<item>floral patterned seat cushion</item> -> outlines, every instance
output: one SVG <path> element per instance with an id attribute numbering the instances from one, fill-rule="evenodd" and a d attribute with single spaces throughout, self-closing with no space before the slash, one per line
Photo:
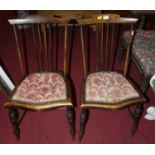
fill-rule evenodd
<path id="1" fill-rule="evenodd" d="M 60 100 L 64 100 L 67 98 L 66 91 L 66 86 L 65 82 L 63 78 L 60 74 L 56 73 L 34 73 L 32 74 L 31 74 L 23 80 L 19 86 L 18 87 L 12 98 L 12 100 L 17 101 L 19 101 L 27 103 L 39 103 L 52 102 Z"/>
<path id="2" fill-rule="evenodd" d="M 155 74 L 155 31 L 149 31 L 139 30 L 136 35 L 133 43 L 132 52 L 136 59 L 139 63 L 141 67 L 146 74 L 150 76 L 154 74 Z M 126 31 L 123 36 L 125 42 L 127 43 L 129 38 L 129 33 L 130 32 Z"/>
<path id="3" fill-rule="evenodd" d="M 112 104 L 117 103 L 128 100 L 128 99 L 139 98 L 139 95 L 135 89 L 124 76 L 119 73 L 115 72 L 97 72 L 89 75 L 86 81 L 85 94 L 85 101 L 88 102 L 100 102 L 108 104 Z"/>

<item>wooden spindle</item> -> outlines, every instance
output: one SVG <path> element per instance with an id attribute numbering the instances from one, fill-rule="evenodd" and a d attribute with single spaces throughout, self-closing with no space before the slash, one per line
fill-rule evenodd
<path id="1" fill-rule="evenodd" d="M 32 31 L 34 43 L 34 47 L 36 48 L 36 44 L 37 40 L 36 42 L 36 36 L 34 28 L 34 24 L 32 24 L 31 29 L 32 27 Z"/>
<path id="2" fill-rule="evenodd" d="M 39 58 L 40 67 L 40 71 L 43 71 L 43 67 L 42 54 L 43 47 L 42 46 L 42 39 L 41 35 L 40 24 L 37 24 L 38 37 L 39 41 L 39 48 L 38 52 Z"/>
<path id="3" fill-rule="evenodd" d="M 65 25 L 65 29 L 64 40 L 64 70 L 65 76 L 68 72 L 68 63 L 67 50 L 67 31 L 68 27 L 69 26 Z"/>
<path id="4" fill-rule="evenodd" d="M 34 24 L 32 24 L 32 31 L 34 43 L 34 47 L 36 55 L 37 62 L 38 68 L 39 66 L 39 72 L 41 69 L 40 63 L 39 54 L 37 48 L 37 44 L 36 33 L 34 28 Z"/>
<path id="5" fill-rule="evenodd" d="M 54 65 L 55 65 L 54 69 L 57 70 L 58 68 L 58 49 L 59 35 L 59 29 L 58 24 L 56 24 L 55 29 L 55 42 L 56 40 L 55 44 L 56 43 L 55 47 L 56 45 L 55 49 L 55 53 L 53 54 L 55 54 L 54 59 Z"/>
<path id="6" fill-rule="evenodd" d="M 84 75 L 85 79 L 87 75 L 87 61 L 85 49 L 84 44 L 83 31 L 82 26 L 80 26 L 81 42 L 82 48 L 82 55 L 83 63 Z"/>
<path id="7" fill-rule="evenodd" d="M 26 66 L 24 58 L 24 54 L 22 50 L 20 49 L 18 37 L 15 25 L 13 25 L 14 32 L 16 44 L 17 52 L 18 52 L 18 56 L 20 64 L 21 72 L 22 72 L 22 76 L 25 76 L 26 74 Z"/>
<path id="8" fill-rule="evenodd" d="M 48 57 L 47 44 L 47 40 L 46 31 L 46 27 L 45 26 L 47 25 L 43 24 L 43 34 L 44 38 L 43 36 L 44 40 L 44 58 L 43 56 L 44 62 L 44 67 L 46 71 L 49 71 L 49 64 Z"/>
<path id="9" fill-rule="evenodd" d="M 98 39 L 99 35 L 99 26 L 100 25 L 96 24 L 96 47 L 97 51 L 96 58 L 96 71 L 98 71 L 100 67 L 98 66 L 100 66 L 99 61 L 100 56 L 98 55 L 100 55 L 99 46 L 99 40 L 98 42 L 99 38 Z"/>
<path id="10" fill-rule="evenodd" d="M 115 28 L 115 24 L 112 24 L 111 37 L 111 43 L 109 53 L 110 51 L 109 55 L 109 59 L 111 59 L 111 63 L 109 65 L 108 63 L 108 67 L 111 71 L 113 68 L 114 60 L 115 56 L 113 55 L 115 55 L 115 51 L 117 51 L 112 47 L 115 47 L 114 43 L 115 35 L 116 37 Z"/>
<path id="11" fill-rule="evenodd" d="M 129 61 L 130 51 L 132 50 L 130 50 L 132 42 L 132 35 L 135 35 L 131 33 L 133 33 L 133 24 L 131 24 L 130 34 L 129 37 L 129 41 L 126 54 L 125 62 L 124 69 L 124 73 L 123 73 L 125 77 L 127 74 L 127 73 L 129 65 Z"/>
<path id="12" fill-rule="evenodd" d="M 106 65 L 104 65 L 105 69 L 104 67 L 105 71 L 107 69 L 108 59 L 107 60 L 108 56 L 108 48 L 109 34 L 109 23 L 107 23 L 106 26 L 106 36 L 105 49 L 105 60 L 104 58 L 105 62 L 104 64 Z"/>
<path id="13" fill-rule="evenodd" d="M 103 24 L 102 22 L 101 27 L 101 42 L 100 46 L 101 44 L 100 53 L 100 68 L 98 69 L 102 70 L 103 68 L 103 32 L 104 34 L 103 27 L 104 29 Z M 105 60 L 104 59 L 104 61 L 105 61 Z"/>
<path id="14" fill-rule="evenodd" d="M 53 68 L 53 64 L 51 63 L 53 63 L 52 58 L 53 58 L 52 51 L 52 36 L 51 25 L 49 25 L 48 32 L 48 39 L 49 37 L 48 46 L 48 51 L 49 59 L 48 57 L 49 64 L 49 72 L 51 69 L 50 68 Z"/>

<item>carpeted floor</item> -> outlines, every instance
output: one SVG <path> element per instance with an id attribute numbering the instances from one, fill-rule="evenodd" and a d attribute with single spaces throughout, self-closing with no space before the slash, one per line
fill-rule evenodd
<path id="1" fill-rule="evenodd" d="M 0 90 L 0 143 L 17 143 L 21 144 L 30 143 L 40 143 L 51 144 L 55 143 L 60 144 L 69 143 L 79 143 L 78 139 L 80 108 L 80 90 L 81 82 L 83 77 L 82 68 L 82 62 L 81 49 L 77 43 L 79 43 L 79 39 L 78 30 L 75 29 L 75 34 L 73 48 L 71 75 L 75 88 L 77 101 L 75 109 L 76 113 L 76 130 L 77 132 L 75 141 L 72 141 L 68 128 L 68 123 L 66 117 L 66 112 L 64 109 L 48 111 L 40 112 L 28 112 L 24 118 L 20 126 L 21 128 L 21 140 L 17 141 L 13 134 L 11 124 L 8 118 L 8 110 L 4 108 L 3 104 L 8 98 L 7 94 L 4 91 Z M 143 116 L 140 122 L 140 125 L 138 130 L 134 137 L 131 136 L 130 131 L 132 121 L 128 114 L 127 110 L 118 110 L 114 111 L 102 110 L 91 110 L 89 120 L 87 124 L 86 131 L 85 135 L 81 143 L 119 144 L 123 144 L 134 143 L 132 144 L 143 143 L 147 144 L 150 143 L 155 143 L 155 121 L 149 121 L 145 120 Z M 21 74 L 18 62 L 16 48 L 12 28 L 7 21 L 7 19 L 12 18 L 14 15 L 13 11 L 0 11 L 0 57 L 2 60 L 13 80 L 17 85 L 21 78 Z M 132 64 L 130 73 L 132 78 L 136 80 L 140 85 L 140 77 L 139 73 L 134 65 Z M 148 106 L 154 105 L 155 95 L 150 88 L 147 95 L 150 100 L 148 104 L 145 105 L 144 115 Z M 33 61 L 29 60 L 32 65 Z M 19 112 L 22 113 L 22 110 Z"/>

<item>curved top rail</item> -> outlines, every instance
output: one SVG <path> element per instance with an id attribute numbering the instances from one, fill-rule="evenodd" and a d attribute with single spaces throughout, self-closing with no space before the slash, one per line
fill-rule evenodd
<path id="1" fill-rule="evenodd" d="M 62 18 L 60 17 L 50 16 L 52 15 L 48 16 L 34 15 L 30 15 L 25 18 L 17 19 L 10 19 L 8 20 L 10 24 L 14 25 L 17 24 L 31 24 L 46 23 L 61 24 L 66 24 L 70 22 L 70 20 L 76 19 L 80 19 L 80 16 L 73 16 L 75 15 L 71 16 L 63 17 Z"/>
<path id="2" fill-rule="evenodd" d="M 100 23 L 135 23 L 139 20 L 136 18 L 131 18 L 121 17 L 117 14 L 99 14 L 92 17 L 93 18 L 81 19 L 77 20 L 77 23 L 78 21 L 79 25 L 83 25 L 88 24 L 88 25 Z"/>

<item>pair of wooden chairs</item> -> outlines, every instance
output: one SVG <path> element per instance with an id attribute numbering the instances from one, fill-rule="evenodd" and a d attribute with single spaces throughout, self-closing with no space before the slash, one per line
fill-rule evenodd
<path id="1" fill-rule="evenodd" d="M 12 124 L 14 133 L 19 140 L 20 136 L 20 130 L 19 125 L 23 116 L 19 117 L 17 108 L 21 108 L 26 111 L 30 110 L 37 111 L 52 109 L 64 108 L 67 109 L 67 117 L 70 128 L 70 132 L 74 140 L 75 136 L 75 115 L 72 92 L 73 92 L 69 71 L 69 57 L 68 30 L 74 25 L 78 26 L 80 35 L 84 75 L 84 79 L 82 83 L 81 96 L 80 134 L 79 135 L 79 139 L 81 140 L 84 134 L 86 123 L 88 119 L 88 113 L 90 108 L 107 109 L 111 110 L 115 109 L 128 108 L 133 119 L 132 134 L 137 130 L 139 120 L 143 111 L 143 105 L 146 101 L 146 99 L 139 89 L 135 85 L 127 76 L 128 67 L 130 55 L 130 48 L 132 45 L 134 26 L 138 19 L 130 18 L 123 18 L 118 15 L 112 14 L 99 14 L 89 18 L 75 17 L 59 18 L 52 16 L 29 16 L 24 19 L 12 19 L 8 21 L 13 27 L 21 70 L 24 77 L 18 86 L 14 90 L 9 99 L 4 105 L 4 106 L 9 108 L 9 117 Z M 23 49 L 25 49 L 25 44 L 20 45 L 21 41 L 21 34 L 19 37 L 19 33 L 24 35 L 28 31 L 32 31 L 32 35 L 34 39 L 34 49 L 36 52 L 37 60 L 39 68 L 38 72 L 29 74 L 26 63 L 26 57 Z M 126 55 L 126 59 L 123 72 L 119 72 L 117 67 L 114 66 L 117 65 L 115 60 L 118 49 L 121 36 L 120 30 L 123 26 L 128 27 L 130 31 L 130 37 Z M 57 56 L 52 50 L 52 40 L 58 38 L 53 35 L 54 30 L 58 25 L 64 33 L 63 38 L 64 38 L 63 53 L 61 52 L 61 58 L 63 54 L 64 67 L 63 72 L 59 72 L 56 65 L 52 62 L 57 62 Z M 136 104 L 136 108 L 134 114 L 129 108 Z M 32 25 L 26 29 L 21 28 L 26 24 Z M 32 42 L 30 35 L 27 41 Z M 89 71 L 91 67 L 87 66 L 93 66 L 93 71 Z M 92 52 L 96 57 L 89 55 Z M 93 58 L 92 61 L 88 61 L 88 58 Z M 20 27 L 16 28 L 18 24 Z M 91 46 L 87 48 L 89 44 Z"/>

